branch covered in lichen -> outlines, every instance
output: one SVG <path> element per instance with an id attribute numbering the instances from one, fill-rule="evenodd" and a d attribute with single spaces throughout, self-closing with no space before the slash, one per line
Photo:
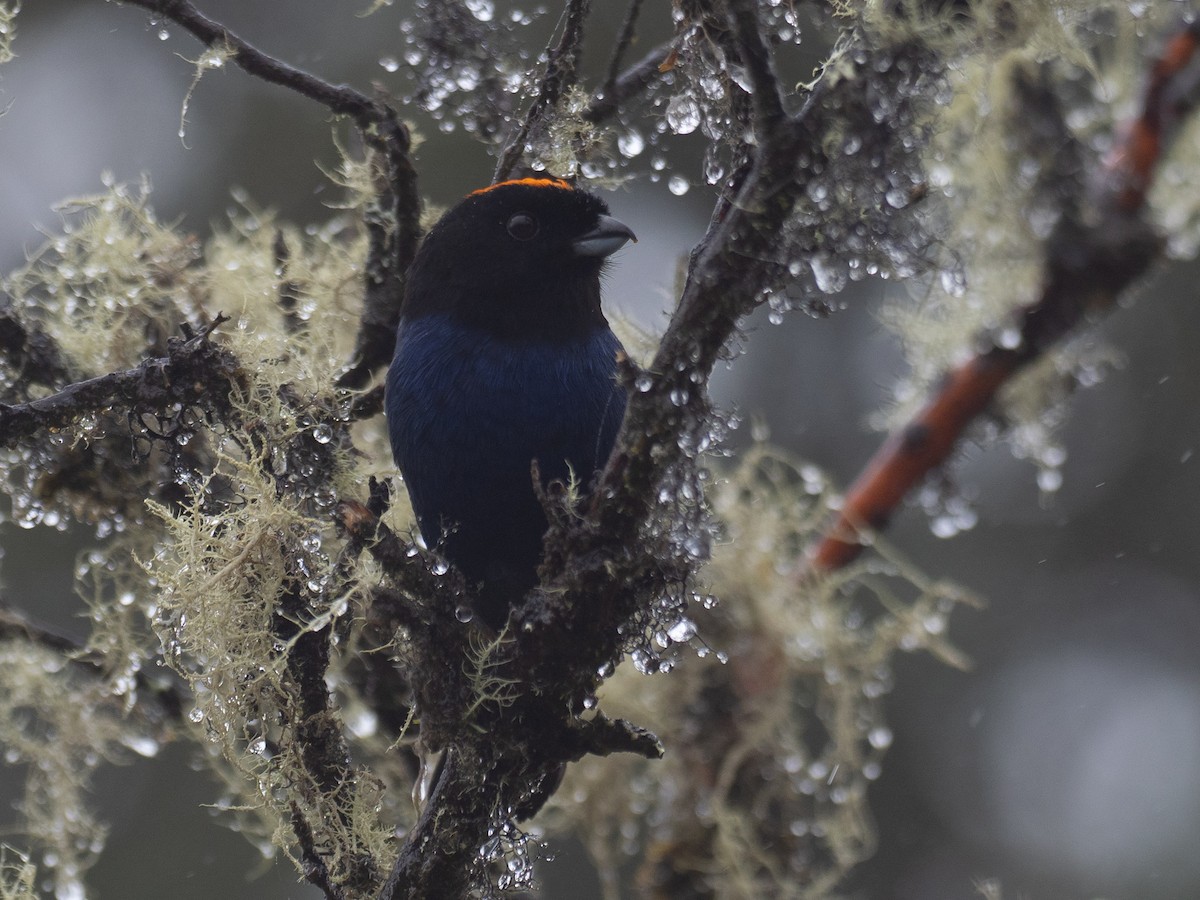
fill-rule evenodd
<path id="1" fill-rule="evenodd" d="M 1057 225 L 1046 241 L 1039 297 L 1013 314 L 1011 327 L 981 335 L 982 350 L 943 376 L 941 383 L 917 415 L 887 439 L 849 489 L 834 523 L 813 551 L 810 566 L 818 574 L 845 566 L 861 552 L 866 536 L 882 528 L 914 486 L 951 456 L 969 425 L 990 407 L 1001 388 L 1080 324 L 1087 315 L 1113 309 L 1119 297 L 1158 260 L 1163 242 L 1143 214 L 1147 192 L 1181 116 L 1197 102 L 1190 65 L 1200 37 L 1193 24 L 1178 33 L 1152 67 L 1138 117 L 1118 130 L 1108 158 L 1092 160 L 1091 171 L 1080 171 L 1062 163 L 1078 156 L 1050 87 L 1036 84 L 1017 71 L 1021 121 L 1057 150 L 1058 167 L 1044 182 L 1057 190 Z"/>

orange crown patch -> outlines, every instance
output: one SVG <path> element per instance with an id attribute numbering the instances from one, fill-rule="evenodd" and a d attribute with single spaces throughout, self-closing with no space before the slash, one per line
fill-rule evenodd
<path id="1" fill-rule="evenodd" d="M 537 187 L 551 187 L 568 190 L 575 190 L 570 184 L 561 178 L 526 178 L 510 180 L 491 185 L 471 192 L 468 196 L 474 196 L 486 193 L 500 187 L 508 185 L 525 185 Z"/>

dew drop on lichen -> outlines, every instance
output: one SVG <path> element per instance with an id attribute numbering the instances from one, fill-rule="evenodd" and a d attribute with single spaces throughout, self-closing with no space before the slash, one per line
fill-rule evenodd
<path id="1" fill-rule="evenodd" d="M 617 141 L 618 150 L 623 157 L 630 159 L 637 156 L 643 152 L 645 147 L 645 141 L 640 131 L 634 128 L 619 135 Z"/>
<path id="2" fill-rule="evenodd" d="M 695 131 L 699 127 L 701 120 L 700 107 L 694 98 L 687 94 L 678 94 L 669 101 L 665 115 L 668 124 L 675 133 L 681 135 L 688 134 Z"/>

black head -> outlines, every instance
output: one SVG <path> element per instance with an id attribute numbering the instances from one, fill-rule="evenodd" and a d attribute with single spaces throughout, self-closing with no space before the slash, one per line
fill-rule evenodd
<path id="1" fill-rule="evenodd" d="M 408 277 L 403 314 L 409 320 L 433 313 L 449 313 L 461 323 L 509 340 L 564 339 L 585 334 L 605 322 L 600 306 L 600 274 L 606 258 L 635 236 L 629 228 L 610 216 L 603 200 L 555 178 L 508 181 L 474 192 L 445 214 L 426 236 Z"/>

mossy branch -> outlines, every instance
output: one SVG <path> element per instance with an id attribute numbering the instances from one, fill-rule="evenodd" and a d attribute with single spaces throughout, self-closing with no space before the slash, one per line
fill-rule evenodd
<path id="1" fill-rule="evenodd" d="M 350 117 L 361 130 L 368 147 L 378 158 L 377 198 L 365 212 L 371 242 L 367 258 L 364 304 L 354 356 L 337 386 L 356 389 L 365 385 L 373 372 L 390 362 L 403 291 L 403 279 L 419 245 L 421 204 L 416 171 L 411 158 L 412 137 L 397 113 L 383 98 L 370 96 L 348 85 L 335 85 L 267 54 L 197 9 L 189 0 L 124 0 L 180 25 L 208 47 L 228 52 L 230 60 L 248 74 L 289 89 L 325 106 L 333 113 Z"/>
<path id="2" fill-rule="evenodd" d="M 10 405 L 0 404 L 0 446 L 12 446 L 40 432 L 59 430 L 70 426 L 86 414 L 117 408 L 127 411 L 131 417 L 139 414 L 164 412 L 177 404 L 185 408 L 201 403 L 216 408 L 227 406 L 229 393 L 241 382 L 241 366 L 232 355 L 210 339 L 212 332 L 228 318 L 219 315 L 207 329 L 190 337 L 169 339 L 167 356 L 148 360 L 129 370 L 112 373 L 72 384 L 51 395 L 23 403 Z"/>
<path id="3" fill-rule="evenodd" d="M 1056 171 L 1052 180 L 1059 206 L 1057 225 L 1045 244 L 1041 292 L 1036 301 L 1017 310 L 1012 317 L 1017 340 L 1000 343 L 991 331 L 978 337 L 983 349 L 943 376 L 941 384 L 913 420 L 890 435 L 849 488 L 841 509 L 825 536 L 813 550 L 809 574 L 822 574 L 849 564 L 863 549 L 865 536 L 881 529 L 912 489 L 953 454 L 969 425 L 988 409 L 1003 386 L 1081 324 L 1088 315 L 1106 312 L 1115 306 L 1119 297 L 1158 261 L 1164 242 L 1143 214 L 1147 193 L 1182 116 L 1200 100 L 1192 65 L 1200 42 L 1200 28 L 1193 23 L 1179 30 L 1151 66 L 1139 114 L 1114 133 L 1111 153 L 1093 161 L 1089 171 Z M 1017 73 L 1022 122 L 1033 131 L 1049 131 L 1062 151 L 1058 159 L 1077 159 L 1079 149 L 1071 141 L 1051 89 Z"/>

